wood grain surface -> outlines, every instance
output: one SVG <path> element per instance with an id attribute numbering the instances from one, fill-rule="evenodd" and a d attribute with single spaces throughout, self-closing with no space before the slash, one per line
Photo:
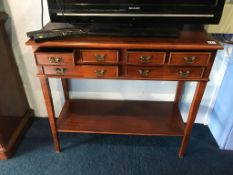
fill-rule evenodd
<path id="1" fill-rule="evenodd" d="M 57 120 L 58 132 L 70 132 L 91 133 L 114 134 L 144 135 L 161 135 L 178 136 L 182 136 L 184 127 L 178 108 L 171 102 L 161 102 L 121 101 L 117 101 L 91 100 L 71 100 L 65 104 L 62 111 L 58 121 Z"/>
<path id="2" fill-rule="evenodd" d="M 64 65 L 37 65 L 38 69 L 38 77 L 40 78 L 47 108 L 56 151 L 60 152 L 60 146 L 58 138 L 58 132 L 70 132 L 89 133 L 112 134 L 146 135 L 183 136 L 182 144 L 179 153 L 179 157 L 183 157 L 185 152 L 201 99 L 203 95 L 215 57 L 217 50 L 224 48 L 216 42 L 210 45 L 208 41 L 214 41 L 206 32 L 199 32 L 185 31 L 178 37 L 149 38 L 135 37 L 111 37 L 89 36 L 37 43 L 31 40 L 26 43 L 34 48 L 44 48 L 50 50 L 57 50 L 62 54 L 65 50 L 70 49 L 76 50 L 75 64 L 70 66 Z M 67 85 L 67 81 L 72 78 L 79 78 L 127 80 L 151 80 L 178 81 L 174 102 L 124 101 L 74 100 L 69 100 L 69 90 Z M 178 104 L 182 96 L 182 92 L 185 81 L 197 81 L 198 85 L 191 106 L 187 123 L 185 128 L 178 108 Z M 51 92 L 48 80 L 50 77 L 62 79 L 63 88 L 66 101 L 59 118 L 55 121 Z"/>

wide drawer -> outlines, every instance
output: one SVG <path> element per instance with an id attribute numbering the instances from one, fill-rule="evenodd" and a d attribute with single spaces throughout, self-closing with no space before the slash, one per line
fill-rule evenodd
<path id="1" fill-rule="evenodd" d="M 118 61 L 119 54 L 118 50 L 80 50 L 80 57 L 82 62 L 93 63 L 117 63 Z"/>
<path id="2" fill-rule="evenodd" d="M 173 65 L 199 65 L 204 66 L 208 65 L 209 60 L 211 55 L 211 53 L 205 52 L 171 52 L 169 57 L 169 61 L 168 64 Z"/>
<path id="3" fill-rule="evenodd" d="M 127 70 L 127 75 L 128 77 L 132 77 L 146 79 L 152 79 L 157 78 L 161 79 L 165 78 L 176 79 L 189 79 L 202 78 L 203 72 L 204 72 L 204 68 L 190 67 L 148 67 L 129 66 Z"/>
<path id="4" fill-rule="evenodd" d="M 135 51 L 128 52 L 128 58 L 127 62 L 130 64 L 142 64 L 146 65 L 144 64 L 151 65 L 157 64 L 161 65 L 159 64 L 164 64 L 165 60 L 166 54 L 165 52 L 148 52 L 136 51 Z"/>
<path id="5" fill-rule="evenodd" d="M 89 66 L 83 65 L 81 66 L 70 67 L 58 66 L 44 66 L 44 73 L 47 75 L 68 76 L 74 76 L 92 78 L 111 78 L 118 77 L 118 67 L 116 66 Z"/>
<path id="6" fill-rule="evenodd" d="M 45 49 L 41 49 L 35 52 L 35 54 L 36 60 L 38 65 L 74 65 L 75 63 L 75 51 L 74 49 L 62 48 L 47 48 Z"/>

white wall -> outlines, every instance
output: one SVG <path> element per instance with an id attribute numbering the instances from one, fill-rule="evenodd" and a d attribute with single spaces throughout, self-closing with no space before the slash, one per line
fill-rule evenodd
<path id="1" fill-rule="evenodd" d="M 3 0 L 3 4 L 5 9 L 9 16 L 6 26 L 13 49 L 16 61 L 19 68 L 19 71 L 23 81 L 24 87 L 26 91 L 29 102 L 32 108 L 34 109 L 37 116 L 46 116 L 46 112 L 45 107 L 43 102 L 43 98 L 39 82 L 36 76 L 36 68 L 31 48 L 25 45 L 26 40 L 27 42 L 26 31 L 37 30 L 41 28 L 40 19 L 41 14 L 40 13 L 40 0 L 22 0 L 18 1 L 14 0 Z M 47 19 L 48 21 L 48 16 Z"/>
<path id="2" fill-rule="evenodd" d="M 222 17 L 219 24 L 215 25 L 208 25 L 206 28 L 209 33 L 228 33 L 232 34 L 233 32 L 233 22 L 232 18 L 233 14 L 233 1 L 226 4 L 225 4 L 223 12 Z"/>
<path id="3" fill-rule="evenodd" d="M 16 61 L 17 62 L 27 95 L 31 106 L 35 111 L 36 116 L 47 116 L 40 84 L 36 76 L 36 68 L 31 48 L 24 43 L 27 41 L 26 32 L 41 29 L 41 15 L 40 0 L 22 0 L 18 1 L 14 0 L 3 0 L 5 10 L 10 16 L 7 26 L 8 33 L 11 39 Z M 116 99 L 164 100 L 173 101 L 176 86 L 176 82 L 167 82 L 145 81 L 131 81 L 121 80 L 117 81 L 105 80 L 72 80 L 71 85 L 71 98 L 87 98 Z M 51 84 L 53 91 L 55 105 L 57 106 L 56 113 L 59 113 L 63 101 L 63 97 L 61 93 L 61 86 L 59 81 L 52 79 Z M 190 104 L 190 101 L 193 95 L 195 84 L 191 83 L 186 86 L 186 92 L 181 105 L 183 117 L 186 121 L 187 112 L 187 108 Z M 199 114 L 197 122 L 202 123 L 206 120 L 205 115 Z M 46 1 L 45 2 L 45 24 L 49 19 Z"/>
<path id="4" fill-rule="evenodd" d="M 0 0 L 0 11 L 4 11 L 3 4 L 2 0 L 1 2 Z"/>

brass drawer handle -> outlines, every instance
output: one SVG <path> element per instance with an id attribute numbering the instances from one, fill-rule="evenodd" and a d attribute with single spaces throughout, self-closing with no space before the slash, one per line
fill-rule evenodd
<path id="1" fill-rule="evenodd" d="M 179 71 L 179 73 L 180 77 L 185 78 L 186 78 L 190 75 L 191 71 L 187 70 L 188 71 L 181 71 L 183 70 Z"/>
<path id="2" fill-rule="evenodd" d="M 152 56 L 140 56 L 139 59 L 141 63 L 149 63 L 151 60 Z"/>
<path id="3" fill-rule="evenodd" d="M 60 75 L 64 75 L 66 70 L 65 68 L 56 68 L 56 74 Z"/>
<path id="4" fill-rule="evenodd" d="M 94 71 L 97 77 L 105 76 L 103 75 L 108 71 L 104 70 L 96 70 Z"/>
<path id="5" fill-rule="evenodd" d="M 185 63 L 189 64 L 194 63 L 194 62 L 197 58 L 194 56 L 186 56 L 185 58 L 184 56 Z"/>
<path id="6" fill-rule="evenodd" d="M 97 61 L 104 61 L 106 57 L 106 55 L 104 54 L 96 54 L 94 55 Z"/>
<path id="7" fill-rule="evenodd" d="M 141 77 L 148 77 L 150 72 L 150 70 L 146 69 L 142 69 L 138 70 L 138 71 Z"/>
<path id="8" fill-rule="evenodd" d="M 62 61 L 62 57 L 49 57 L 48 59 L 50 63 L 60 63 Z"/>

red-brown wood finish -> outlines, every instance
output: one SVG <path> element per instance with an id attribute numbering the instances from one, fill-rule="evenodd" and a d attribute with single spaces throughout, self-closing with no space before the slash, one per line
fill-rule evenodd
<path id="1" fill-rule="evenodd" d="M 44 70 L 45 74 L 50 75 L 56 75 L 61 76 L 65 75 L 70 76 L 74 76 L 88 78 L 111 78 L 118 77 L 118 67 L 116 66 L 96 66 L 90 65 L 92 66 L 83 65 L 82 66 L 70 67 L 58 66 L 54 67 L 50 66 L 44 66 Z"/>
<path id="2" fill-rule="evenodd" d="M 173 65 L 189 65 L 193 66 L 195 65 L 200 66 L 204 66 L 208 65 L 208 64 L 211 54 L 210 52 L 177 52 L 171 52 L 169 57 L 169 61 L 168 64 Z"/>
<path id="3" fill-rule="evenodd" d="M 35 54 L 36 60 L 38 65 L 74 65 L 75 61 L 75 50 L 68 52 L 52 52 L 40 51 L 36 51 Z"/>
<path id="4" fill-rule="evenodd" d="M 63 87 L 64 97 L 67 102 L 69 99 L 69 80 L 65 79 L 62 79 L 61 77 L 62 89 Z"/>
<path id="5" fill-rule="evenodd" d="M 179 157 L 182 158 L 184 156 L 185 150 L 187 146 L 189 137 L 190 137 L 192 128 L 199 108 L 200 103 L 206 87 L 207 82 L 198 82 L 194 96 L 189 112 L 188 119 L 185 129 L 184 135 L 183 137 L 181 146 L 179 152 Z"/>
<path id="6" fill-rule="evenodd" d="M 178 104 L 182 97 L 182 93 L 184 84 L 184 81 L 178 81 L 176 92 L 176 95 L 174 101 L 178 106 Z"/>
<path id="7" fill-rule="evenodd" d="M 207 41 L 210 40 L 214 40 L 204 32 L 192 32 L 188 31 L 181 33 L 180 37 L 176 38 L 170 38 L 168 37 L 164 38 L 148 37 L 144 38 L 140 37 L 100 37 L 98 36 L 94 37 L 90 36 L 90 37 L 86 36 L 77 38 L 63 39 L 65 40 L 50 41 L 39 43 L 37 43 L 32 40 L 27 41 L 26 44 L 31 46 L 44 47 L 55 47 L 76 48 L 85 48 L 100 49 L 98 48 L 105 49 L 115 49 L 124 48 L 144 50 L 152 49 L 153 51 L 158 50 L 187 50 L 198 51 L 202 50 L 211 51 L 215 51 L 218 49 L 222 49 L 222 46 L 218 44 L 208 44 Z"/>
<path id="8" fill-rule="evenodd" d="M 128 69 L 127 74 L 129 78 L 134 78 L 134 77 L 138 78 L 138 77 L 146 79 L 155 79 L 161 77 L 167 78 L 172 80 L 173 78 L 178 79 L 178 78 L 183 79 L 202 78 L 202 77 L 204 70 L 203 68 L 189 67 L 142 67 L 128 66 Z"/>
<path id="9" fill-rule="evenodd" d="M 57 133 L 55 117 L 54 109 L 53 105 L 52 96 L 49 84 L 48 79 L 44 77 L 39 77 L 44 97 L 47 110 L 48 114 L 49 121 L 52 135 L 55 146 L 55 148 L 56 152 L 60 152 L 60 147 Z"/>
<path id="10" fill-rule="evenodd" d="M 204 32 L 191 32 L 187 31 L 181 33 L 180 37 L 176 38 L 160 38 L 100 37 L 91 37 L 87 36 L 83 37 L 38 43 L 29 40 L 27 43 L 35 48 L 42 48 L 46 50 L 57 50 L 63 52 L 68 49 L 76 51 L 74 60 L 78 60 L 72 65 L 47 65 L 46 63 L 39 65 L 43 67 L 43 71 L 38 72 L 45 98 L 50 123 L 56 150 L 60 149 L 57 136 L 57 132 L 71 132 L 90 133 L 113 134 L 148 135 L 182 136 L 183 139 L 179 154 L 180 157 L 183 157 L 197 112 L 215 57 L 217 49 L 222 49 L 222 46 L 215 44 L 208 44 L 207 41 L 213 40 Z M 118 79 L 129 80 L 161 80 L 178 81 L 176 96 L 174 102 L 150 102 L 128 101 L 107 101 L 85 100 L 69 100 L 69 88 L 67 82 L 70 78 Z M 180 113 L 177 105 L 181 98 L 183 86 L 185 81 L 197 81 L 198 84 L 192 104 L 190 109 L 188 121 L 184 129 Z M 56 78 L 61 78 L 66 101 L 61 113 L 57 121 L 55 121 L 51 94 L 47 78 L 51 77 Z"/>
<path id="11" fill-rule="evenodd" d="M 119 54 L 118 50 L 80 50 L 80 57 L 82 62 L 87 63 L 116 63 L 118 62 Z"/>
<path id="12" fill-rule="evenodd" d="M 27 129 L 32 119 L 33 114 L 34 115 L 32 110 L 29 109 L 23 116 L 0 116 L 0 134 L 1 132 L 0 139 L 0 160 L 6 160 L 8 159 L 14 154 L 19 143 L 21 142 L 23 135 Z"/>
<path id="13" fill-rule="evenodd" d="M 131 51 L 127 52 L 128 56 L 128 61 L 127 59 L 128 64 L 132 64 L 147 65 L 160 65 L 164 64 L 166 55 L 166 52 L 150 52 L 134 51 Z"/>
<path id="14" fill-rule="evenodd" d="M 25 132 L 30 120 L 33 115 L 33 113 L 29 106 L 23 86 L 14 57 L 11 45 L 7 36 L 7 33 L 5 29 L 5 22 L 7 19 L 7 14 L 3 12 L 0 12 L 0 63 L 1 67 L 0 70 L 0 160 L 4 160 L 9 158 L 15 152 L 17 147 Z"/>
<path id="15" fill-rule="evenodd" d="M 65 104 L 59 118 L 57 122 L 58 130 L 60 132 L 68 132 L 91 133 L 114 134 L 143 135 L 157 135 L 178 136 L 183 136 L 184 127 L 179 110 L 172 102 L 154 102 L 126 101 L 116 101 L 110 100 L 106 101 L 102 100 L 71 100 Z"/>

